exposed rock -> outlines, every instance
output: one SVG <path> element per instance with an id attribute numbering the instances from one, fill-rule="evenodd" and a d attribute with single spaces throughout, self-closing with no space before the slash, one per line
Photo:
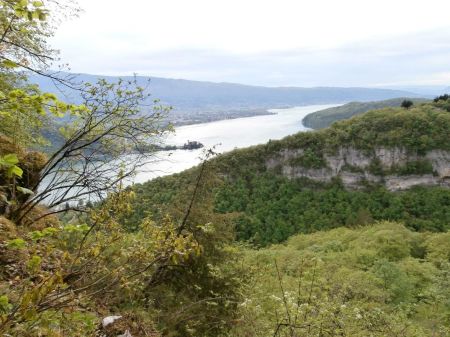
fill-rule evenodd
<path id="1" fill-rule="evenodd" d="M 282 162 L 286 162 L 290 159 L 298 157 L 304 154 L 304 150 L 302 149 L 296 149 L 294 150 L 286 149 L 281 151 L 280 151 L 277 157 L 269 158 L 267 162 L 266 161 L 266 166 L 270 169 L 272 169 L 276 167 Z"/>
<path id="2" fill-rule="evenodd" d="M 395 165 L 401 166 L 405 165 L 408 161 L 417 160 L 418 156 L 414 154 L 410 154 L 403 148 L 379 148 L 375 150 L 375 157 L 380 161 L 381 165 L 385 168 L 390 168 Z"/>
<path id="3" fill-rule="evenodd" d="M 345 164 L 353 166 L 364 167 L 370 165 L 372 159 L 365 154 L 361 151 L 353 148 L 340 148 L 337 155 L 333 156 L 329 155 L 325 157 L 329 165 L 333 165 L 333 162 L 339 162 L 340 166 L 335 168 L 338 172 Z"/>
<path id="4" fill-rule="evenodd" d="M 432 164 L 434 169 L 442 179 L 450 179 L 450 153 L 446 151 L 438 150 L 435 150 L 428 152 L 425 157 L 426 159 L 430 160 Z"/>
<path id="5" fill-rule="evenodd" d="M 122 316 L 110 316 L 103 318 L 102 323 L 102 327 L 105 328 L 109 325 L 114 323 L 116 321 L 122 318 Z"/>
<path id="6" fill-rule="evenodd" d="M 385 177 L 385 185 L 387 189 L 392 191 L 405 190 L 417 185 L 426 186 L 437 186 L 450 187 L 447 181 L 443 180 L 438 177 L 431 175 L 425 175 L 421 176 L 415 175 L 408 176 L 389 176 Z"/>
<path id="7" fill-rule="evenodd" d="M 101 337 L 139 337 L 137 336 L 161 337 L 161 335 L 154 326 L 152 322 L 146 320 L 144 321 L 137 315 L 132 314 L 128 313 L 123 313 L 122 315 L 118 315 L 105 317 L 102 321 L 100 325 L 96 336 Z"/>
<path id="8" fill-rule="evenodd" d="M 450 187 L 450 152 L 441 150 L 433 150 L 421 156 L 416 153 L 409 153 L 405 148 L 377 148 L 372 155 L 357 149 L 349 147 L 350 148 L 341 148 L 334 154 L 328 154 L 324 155 L 326 167 L 320 168 L 308 168 L 292 164 L 293 159 L 300 157 L 304 153 L 303 149 L 286 149 L 280 152 L 266 161 L 266 167 L 269 169 L 279 169 L 284 176 L 291 178 L 296 178 L 303 177 L 322 182 L 328 182 L 335 177 L 339 177 L 345 186 L 352 188 L 359 188 L 363 182 L 382 183 L 390 190 L 394 191 L 407 189 L 417 185 Z M 394 168 L 403 167 L 410 162 L 414 162 L 420 160 L 430 162 L 433 168 L 435 174 L 413 175 L 397 175 L 391 174 L 383 175 L 375 175 L 370 172 L 369 167 L 376 160 L 382 169 L 388 171 Z"/>
<path id="9" fill-rule="evenodd" d="M 315 169 L 305 168 L 298 166 L 282 165 L 282 174 L 290 178 L 305 177 L 315 180 L 323 182 L 327 182 L 331 180 L 334 175 L 331 170 L 327 168 L 319 169 Z"/>
<path id="10" fill-rule="evenodd" d="M 346 171 L 341 171 L 338 175 L 341 179 L 344 185 L 351 188 L 357 188 L 361 187 L 361 182 L 366 181 L 372 183 L 382 183 L 383 181 L 383 177 L 381 177 L 371 174 L 367 172 L 359 173 L 354 173 Z"/>
<path id="11" fill-rule="evenodd" d="M 102 329 L 105 333 L 100 334 L 100 337 L 107 337 L 111 336 L 122 337 L 133 337 L 129 329 L 124 328 L 123 325 L 129 323 L 123 320 L 123 316 L 119 315 L 115 315 L 117 316 L 109 316 L 102 319 Z M 119 324 L 116 323 L 120 320 Z M 124 333 L 120 332 L 124 331 Z"/>

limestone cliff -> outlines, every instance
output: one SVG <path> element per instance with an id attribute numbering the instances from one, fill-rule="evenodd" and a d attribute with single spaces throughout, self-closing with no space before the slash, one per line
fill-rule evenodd
<path id="1" fill-rule="evenodd" d="M 296 159 L 301 158 L 306 151 L 302 149 L 291 150 L 285 149 L 270 157 L 266 162 L 267 169 L 277 169 L 282 175 L 292 178 L 303 177 L 323 182 L 327 182 L 334 178 L 339 177 L 345 186 L 352 188 L 358 188 L 365 182 L 382 183 L 391 191 L 403 190 L 417 185 L 450 187 L 450 151 L 433 150 L 422 155 L 411 153 L 402 147 L 388 148 L 380 147 L 369 153 L 350 147 L 340 149 L 332 154 L 324 154 L 322 159 L 324 164 L 320 167 L 306 167 L 296 163 Z M 409 172 L 406 168 L 418 163 L 427 168 Z"/>

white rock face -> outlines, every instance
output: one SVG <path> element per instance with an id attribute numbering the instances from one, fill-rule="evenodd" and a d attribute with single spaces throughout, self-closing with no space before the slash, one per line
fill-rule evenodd
<path id="1" fill-rule="evenodd" d="M 122 318 L 122 316 L 109 316 L 102 319 L 102 327 L 105 328 L 116 321 Z M 128 329 L 122 334 L 116 336 L 118 337 L 133 337 Z M 105 335 L 101 335 L 101 337 L 106 337 Z"/>
<path id="2" fill-rule="evenodd" d="M 266 164 L 268 168 L 275 168 L 281 162 L 279 161 L 285 162 L 293 158 L 299 157 L 303 155 L 304 151 L 303 149 L 299 149 L 293 150 L 286 149 L 279 152 L 278 156 L 275 158 L 270 158 L 267 162 Z"/>
<path id="3" fill-rule="evenodd" d="M 401 166 L 406 164 L 409 161 L 417 160 L 418 156 L 414 154 L 408 154 L 405 148 L 391 148 L 393 149 L 385 148 L 380 148 L 375 150 L 375 156 L 380 160 L 382 167 L 389 168 L 395 165 Z"/>
<path id="4" fill-rule="evenodd" d="M 405 190 L 417 185 L 426 186 L 445 186 L 445 184 L 441 183 L 439 178 L 432 175 L 425 175 L 421 176 L 387 176 L 385 179 L 385 185 L 387 189 L 392 191 Z"/>
<path id="5" fill-rule="evenodd" d="M 372 159 L 361 151 L 353 148 L 341 148 L 338 153 L 337 156 L 333 156 L 325 157 L 332 162 L 332 158 L 336 158 L 342 162 L 342 166 L 346 164 L 348 165 L 355 166 L 364 167 L 370 165 L 370 163 Z"/>
<path id="6" fill-rule="evenodd" d="M 117 320 L 122 318 L 122 316 L 109 316 L 104 318 L 103 317 L 102 324 L 103 328 L 104 328 L 113 323 Z"/>
<path id="7" fill-rule="evenodd" d="M 328 168 L 318 169 L 311 169 L 300 167 L 287 165 L 283 165 L 282 170 L 282 174 L 290 178 L 303 177 L 307 177 L 311 179 L 323 182 L 329 182 L 333 176 L 333 175 Z"/>
<path id="8" fill-rule="evenodd" d="M 432 162 L 434 170 L 438 173 L 439 176 L 445 179 L 450 179 L 450 156 L 449 152 L 444 151 L 440 150 L 434 150 L 428 153 L 427 152 L 426 158 Z"/>
<path id="9" fill-rule="evenodd" d="M 417 185 L 450 187 L 450 152 L 441 150 L 433 150 L 423 156 L 413 153 L 409 153 L 405 148 L 377 148 L 372 155 L 350 147 L 339 149 L 336 154 L 329 154 L 324 156 L 327 167 L 318 169 L 307 168 L 299 166 L 295 166 L 291 164 L 292 160 L 301 156 L 305 151 L 301 149 L 291 150 L 284 150 L 266 161 L 266 167 L 269 169 L 281 168 L 281 173 L 285 176 L 291 178 L 296 178 L 303 177 L 322 182 L 328 182 L 335 177 L 339 177 L 345 186 L 353 188 L 358 188 L 363 181 L 378 183 L 384 183 L 387 189 L 394 191 L 407 189 Z M 383 169 L 388 170 L 394 167 L 400 167 L 405 165 L 409 162 L 420 160 L 428 160 L 432 165 L 436 175 L 427 174 L 419 176 L 417 175 L 406 175 L 399 176 L 395 175 L 379 176 L 374 175 L 369 172 L 368 168 L 371 163 L 375 159 L 379 161 Z"/>

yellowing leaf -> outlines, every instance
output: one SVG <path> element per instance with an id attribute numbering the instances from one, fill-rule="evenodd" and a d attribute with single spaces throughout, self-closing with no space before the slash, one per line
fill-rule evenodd
<path id="1" fill-rule="evenodd" d="M 19 162 L 17 155 L 13 153 L 9 154 L 8 154 L 2 157 L 3 161 L 5 164 L 14 165 L 18 164 Z"/>
<path id="2" fill-rule="evenodd" d="M 4 60 L 0 63 L 6 68 L 14 68 L 18 67 L 18 64 L 10 60 Z"/>
<path id="3" fill-rule="evenodd" d="M 16 166 L 13 166 L 8 169 L 8 174 L 11 178 L 11 176 L 15 176 L 22 177 L 23 173 L 23 171 L 20 167 Z"/>

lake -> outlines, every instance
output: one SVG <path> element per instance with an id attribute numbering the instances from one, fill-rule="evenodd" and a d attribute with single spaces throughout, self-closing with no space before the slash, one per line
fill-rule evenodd
<path id="1" fill-rule="evenodd" d="M 156 177 L 180 172 L 200 163 L 203 150 L 216 146 L 215 151 L 221 153 L 235 149 L 265 143 L 271 140 L 276 140 L 295 133 L 310 130 L 302 125 L 302 120 L 306 115 L 316 111 L 336 106 L 335 105 L 318 105 L 298 107 L 283 109 L 273 109 L 268 111 L 276 114 L 271 115 L 250 117 L 226 120 L 208 123 L 189 125 L 176 128 L 176 133 L 167 137 L 167 145 L 182 145 L 189 141 L 198 141 L 205 145 L 204 149 L 188 150 L 161 151 L 156 153 L 156 161 L 143 166 L 132 181 L 136 183 L 141 183 Z"/>

